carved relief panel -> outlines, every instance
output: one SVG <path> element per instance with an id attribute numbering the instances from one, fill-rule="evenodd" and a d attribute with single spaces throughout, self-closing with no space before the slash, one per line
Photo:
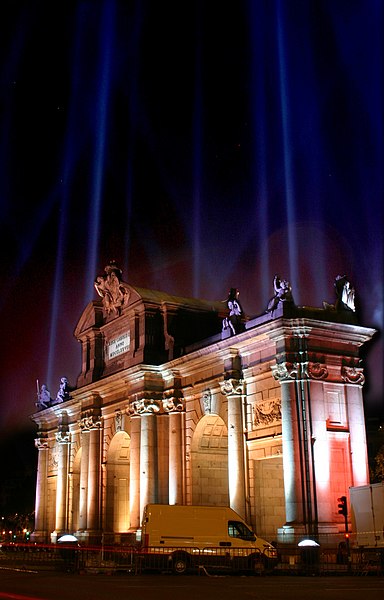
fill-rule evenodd
<path id="1" fill-rule="evenodd" d="M 273 399 L 270 399 L 253 404 L 252 409 L 252 423 L 253 429 L 269 427 L 269 426 L 279 424 L 281 423 L 281 401 L 278 397 Z"/>

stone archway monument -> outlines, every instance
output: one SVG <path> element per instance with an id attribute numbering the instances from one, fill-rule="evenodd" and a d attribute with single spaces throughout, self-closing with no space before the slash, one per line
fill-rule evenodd
<path id="1" fill-rule="evenodd" d="M 264 313 L 251 319 L 242 312 L 240 329 L 222 328 L 229 310 L 225 303 L 174 296 L 164 292 L 139 288 L 123 282 L 121 271 L 112 262 L 95 284 L 99 296 L 85 308 L 74 331 L 82 349 L 81 369 L 76 386 L 65 393 L 53 400 L 42 394 L 33 418 L 39 428 L 36 444 L 39 456 L 36 495 L 36 541 L 47 541 L 59 533 L 76 533 L 83 542 L 98 543 L 106 533 L 118 543 L 122 520 L 115 517 L 115 475 L 121 479 L 120 491 L 130 535 L 138 531 L 146 503 L 191 504 L 202 498 L 194 466 L 197 439 L 207 444 L 223 443 L 217 454 L 200 451 L 205 479 L 221 491 L 217 496 L 204 488 L 203 498 L 214 505 L 225 501 L 249 522 L 259 536 L 292 543 L 302 534 L 320 537 L 341 533 L 344 525 L 337 510 L 337 496 L 347 495 L 348 487 L 368 483 L 368 469 L 363 400 L 364 375 L 360 351 L 376 332 L 359 324 L 355 313 L 353 288 L 345 277 L 335 278 L 336 302 L 319 308 L 296 306 L 289 282 L 277 276 L 273 279 L 275 293 Z M 129 461 L 116 456 L 116 439 L 129 441 Z M 209 437 L 203 423 L 220 428 L 220 435 Z"/>

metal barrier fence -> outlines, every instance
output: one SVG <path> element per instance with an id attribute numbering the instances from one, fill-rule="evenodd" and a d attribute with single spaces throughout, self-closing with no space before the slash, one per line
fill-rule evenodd
<path id="1" fill-rule="evenodd" d="M 278 564 L 274 573 L 313 575 L 336 575 L 340 574 L 361 575 L 375 574 L 380 575 L 384 575 L 384 549 L 375 549 L 351 548 L 348 552 L 345 547 L 307 547 L 302 548 L 292 547 L 279 547 L 279 553 Z"/>
<path id="2" fill-rule="evenodd" d="M 365 576 L 370 575 L 384 575 L 384 549 L 361 549 L 352 548 L 349 554 L 340 551 L 340 546 L 316 547 L 278 546 L 278 557 L 274 564 L 259 552 L 249 554 L 249 549 L 235 548 L 207 548 L 202 550 L 189 548 L 187 553 L 185 548 L 148 548 L 145 552 L 134 546 L 125 546 L 83 547 L 71 545 L 47 545 L 31 544 L 0 545 L 0 568 L 42 569 L 94 573 L 122 573 L 139 574 L 153 571 L 179 573 L 192 573 L 210 575 L 218 571 L 232 573 L 287 575 L 326 575 L 345 574 Z"/>
<path id="3" fill-rule="evenodd" d="M 257 549 L 250 553 L 249 548 L 235 548 L 211 547 L 202 549 L 194 548 L 168 547 L 152 547 L 137 553 L 137 570 L 141 572 L 152 570 L 170 571 L 178 574 L 203 572 L 207 574 L 212 571 L 218 571 L 230 573 L 244 573 L 253 574 L 263 572 L 271 568 L 270 560 Z"/>

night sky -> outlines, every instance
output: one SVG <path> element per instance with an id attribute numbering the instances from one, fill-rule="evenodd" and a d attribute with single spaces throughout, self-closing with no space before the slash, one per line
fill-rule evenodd
<path id="1" fill-rule="evenodd" d="M 379 0 L 199 0 L 3 1 L 0 23 L 0 172 L 2 284 L 0 299 L 2 332 L 0 422 L 1 445 L 11 454 L 12 440 L 33 428 L 29 415 L 35 411 L 36 381 L 47 384 L 54 398 L 63 374 L 74 387 L 80 368 L 80 346 L 72 334 L 88 301 L 97 298 L 92 282 L 111 258 L 119 262 L 126 283 L 185 296 L 224 301 L 230 287 L 238 287 L 244 311 L 251 317 L 263 313 L 272 294 L 274 273 L 291 281 L 295 303 L 319 307 L 335 300 L 334 277 L 346 274 L 355 287 L 360 324 L 383 331 L 383 1 Z M 379 414 L 383 406 L 383 344 L 380 332 L 366 351 L 366 411 Z M 30 452 L 18 453 L 18 467 L 28 468 L 35 455 L 32 442 Z"/>

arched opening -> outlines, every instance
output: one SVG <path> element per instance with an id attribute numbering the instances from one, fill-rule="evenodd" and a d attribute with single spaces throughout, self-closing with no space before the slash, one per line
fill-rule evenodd
<path id="1" fill-rule="evenodd" d="M 192 503 L 198 505 L 229 506 L 228 474 L 228 435 L 227 428 L 222 418 L 217 415 L 206 415 L 200 421 L 197 426 L 193 436 L 191 451 L 192 477 Z"/>
<path id="2" fill-rule="evenodd" d="M 130 452 L 130 436 L 125 432 L 122 431 L 115 434 L 112 440 L 107 454 L 106 475 L 106 496 L 105 519 L 105 531 L 111 533 L 123 533 L 127 532 L 130 526 L 129 495 L 129 474 Z"/>

